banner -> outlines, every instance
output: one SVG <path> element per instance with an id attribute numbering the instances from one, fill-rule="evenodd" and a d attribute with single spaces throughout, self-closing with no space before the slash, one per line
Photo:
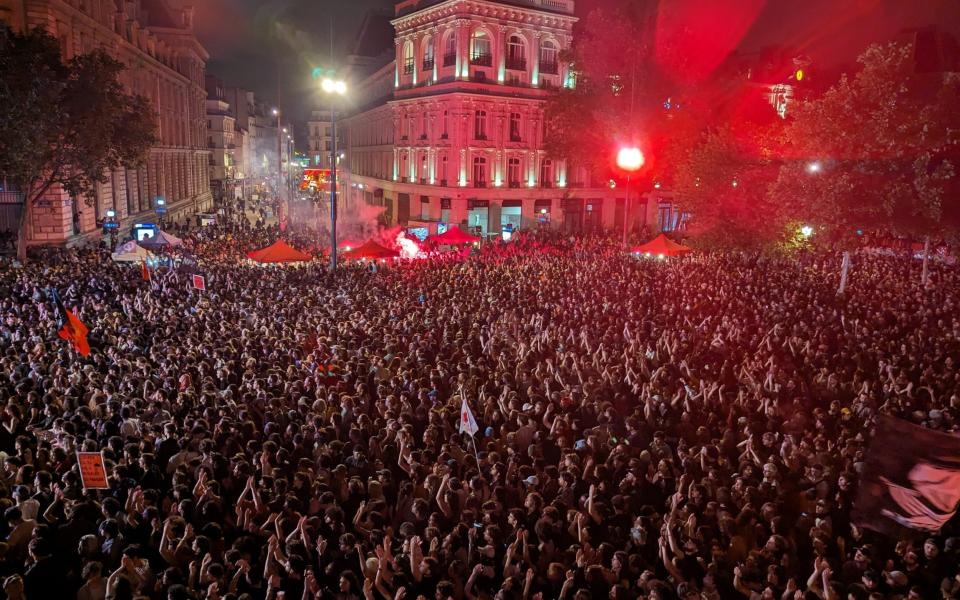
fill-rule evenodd
<path id="1" fill-rule="evenodd" d="M 193 288 L 201 291 L 205 291 L 205 279 L 203 276 L 194 274 L 192 277 Z"/>
<path id="2" fill-rule="evenodd" d="M 84 489 L 109 489 L 110 487 L 102 454 L 98 452 L 77 452 L 77 458 Z"/>
<path id="3" fill-rule="evenodd" d="M 960 437 L 920 427 L 905 421 L 881 415 L 861 480 L 858 497 L 854 507 L 854 521 L 861 526 L 892 535 L 903 534 L 903 528 L 931 532 L 939 531 L 956 513 L 960 499 Z"/>

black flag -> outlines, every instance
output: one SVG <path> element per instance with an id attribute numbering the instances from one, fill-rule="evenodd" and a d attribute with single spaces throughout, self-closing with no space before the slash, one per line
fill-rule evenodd
<path id="1" fill-rule="evenodd" d="M 903 529 L 937 532 L 955 515 L 960 501 L 960 436 L 948 434 L 920 427 L 899 419 L 881 415 L 875 437 L 872 441 L 855 506 L 854 519 L 860 526 L 895 535 L 904 533 Z"/>

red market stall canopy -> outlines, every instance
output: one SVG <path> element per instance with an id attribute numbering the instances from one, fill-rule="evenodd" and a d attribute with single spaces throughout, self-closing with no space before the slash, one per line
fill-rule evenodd
<path id="1" fill-rule="evenodd" d="M 338 243 L 337 247 L 344 250 L 349 251 L 353 249 L 358 248 L 364 244 L 360 241 L 347 239 Z"/>
<path id="2" fill-rule="evenodd" d="M 466 233 L 456 226 L 452 226 L 443 233 L 429 238 L 432 243 L 439 245 L 458 245 L 479 242 L 480 238 Z"/>
<path id="3" fill-rule="evenodd" d="M 341 257 L 345 259 L 382 259 L 399 257 L 399 253 L 393 249 L 387 248 L 373 241 L 367 241 L 362 245 L 349 251 L 342 253 Z"/>
<path id="4" fill-rule="evenodd" d="M 666 237 L 662 232 L 654 239 L 644 244 L 632 248 L 631 252 L 639 254 L 661 255 L 670 257 L 682 255 L 691 252 L 691 248 L 675 242 Z"/>
<path id="5" fill-rule="evenodd" d="M 282 240 L 278 240 L 277 242 L 265 248 L 248 253 L 248 258 L 261 263 L 282 263 L 308 261 L 312 260 L 313 257 L 290 246 Z"/>

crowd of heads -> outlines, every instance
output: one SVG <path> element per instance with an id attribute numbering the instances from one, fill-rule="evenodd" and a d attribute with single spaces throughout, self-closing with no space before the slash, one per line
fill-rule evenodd
<path id="1" fill-rule="evenodd" d="M 193 290 L 184 270 L 159 268 L 144 282 L 139 267 L 111 263 L 105 249 L 54 251 L 24 264 L 0 263 L 0 505 L 0 574 L 7 599 L 280 599 L 452 600 L 725 599 L 833 599 L 954 598 L 960 596 L 956 521 L 937 534 L 891 538 L 858 525 L 852 508 L 876 417 L 888 413 L 943 432 L 960 430 L 957 359 L 960 355 L 960 280 L 952 267 L 934 264 L 930 285 L 921 287 L 915 260 L 855 255 L 846 294 L 837 296 L 837 256 L 768 257 L 704 253 L 677 260 L 641 260 L 623 253 L 614 240 L 525 233 L 509 244 L 488 244 L 473 258 L 413 260 L 373 270 L 350 264 L 331 274 L 323 260 L 295 268 L 266 268 L 243 261 L 246 252 L 277 239 L 278 228 L 219 225 L 186 236 L 187 247 L 207 281 L 206 291 Z M 90 357 L 80 357 L 60 337 L 49 289 L 53 287 L 89 328 Z M 83 488 L 75 452 L 103 452 L 111 487 L 103 491 Z M 473 437 L 459 432 L 464 398 L 480 427 Z M 312 243 L 290 230 L 282 236 L 299 248 Z"/>

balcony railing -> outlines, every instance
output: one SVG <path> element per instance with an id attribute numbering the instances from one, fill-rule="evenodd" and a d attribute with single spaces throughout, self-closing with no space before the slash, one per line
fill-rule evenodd
<path id="1" fill-rule="evenodd" d="M 546 74 L 558 74 L 558 64 L 555 62 L 548 62 L 544 63 L 541 63 L 539 69 L 541 73 Z"/>
<path id="2" fill-rule="evenodd" d="M 521 185 L 520 181 L 516 180 L 513 180 L 509 181 L 508 186 L 510 188 L 519 188 L 522 186 Z"/>
<path id="3" fill-rule="evenodd" d="M 487 186 L 486 181 L 484 180 L 475 180 L 474 183 L 474 187 L 479 188 L 486 188 Z"/>
<path id="4" fill-rule="evenodd" d="M 444 54 L 443 59 L 443 66 L 445 67 L 454 66 L 456 63 L 456 53 L 449 53 L 448 54 Z"/>
<path id="5" fill-rule="evenodd" d="M 442 187 L 447 187 L 447 180 L 445 179 L 441 179 L 439 185 Z"/>
<path id="6" fill-rule="evenodd" d="M 522 139 L 519 133 L 511 133 L 510 136 L 510 141 L 513 142 L 520 142 L 523 140 Z"/>
<path id="7" fill-rule="evenodd" d="M 471 57 L 469 62 L 473 65 L 478 66 L 484 66 L 488 67 L 492 66 L 492 54 L 479 54 Z"/>
<path id="8" fill-rule="evenodd" d="M 526 70 L 526 62 L 525 58 L 521 57 L 509 57 L 509 55 L 506 59 L 506 68 L 512 70 Z"/>
<path id="9" fill-rule="evenodd" d="M 412 74 L 414 71 L 414 62 L 412 58 L 410 59 L 406 59 L 404 63 L 404 74 Z"/>
<path id="10" fill-rule="evenodd" d="M 475 139 L 478 140 L 485 141 L 488 139 L 486 134 L 481 132 L 475 135 Z"/>
<path id="11" fill-rule="evenodd" d="M 434 58 L 426 58 L 423 60 L 422 67 L 423 70 L 426 71 L 432 70 L 434 67 L 434 62 L 435 64 Z"/>

